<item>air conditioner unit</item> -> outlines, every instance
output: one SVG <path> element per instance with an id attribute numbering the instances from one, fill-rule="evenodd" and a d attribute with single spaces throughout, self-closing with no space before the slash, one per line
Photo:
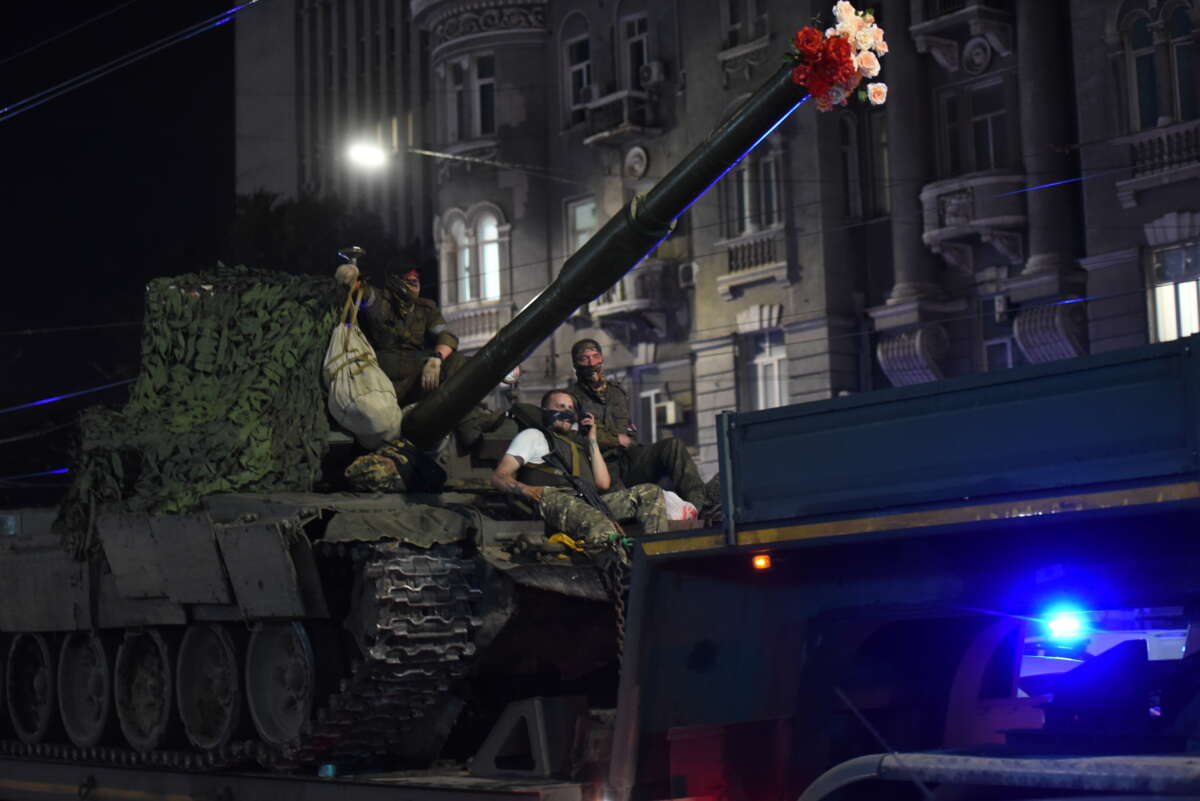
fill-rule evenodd
<path id="1" fill-rule="evenodd" d="M 641 66 L 639 70 L 639 82 L 642 87 L 648 87 L 660 84 L 664 81 L 666 76 L 664 63 L 660 61 L 652 61 Z"/>
<path id="2" fill-rule="evenodd" d="M 655 404 L 656 425 L 659 427 L 676 425 L 680 420 L 678 405 L 675 400 L 668 400 L 666 401 L 661 401 Z"/>

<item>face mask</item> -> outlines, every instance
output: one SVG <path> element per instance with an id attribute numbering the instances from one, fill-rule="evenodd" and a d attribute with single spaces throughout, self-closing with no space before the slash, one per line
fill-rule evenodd
<path id="1" fill-rule="evenodd" d="M 577 416 L 575 410 L 554 410 L 542 409 L 542 422 L 545 427 L 549 427 L 558 421 L 564 421 L 574 425 L 577 421 Z"/>
<path id="2" fill-rule="evenodd" d="M 400 274 L 388 274 L 386 282 L 388 288 L 406 298 L 416 298 L 418 294 L 416 286 L 405 280 Z"/>
<path id="3" fill-rule="evenodd" d="M 602 365 L 575 365 L 575 372 L 580 383 L 587 384 L 598 383 L 602 378 Z"/>

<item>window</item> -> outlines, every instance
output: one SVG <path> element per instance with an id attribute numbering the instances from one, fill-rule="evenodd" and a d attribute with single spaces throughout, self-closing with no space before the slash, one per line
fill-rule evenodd
<path id="1" fill-rule="evenodd" d="M 590 40 L 586 34 L 566 43 L 565 50 L 566 54 L 568 95 L 567 99 L 568 115 L 568 125 L 573 125 L 586 121 L 587 106 L 591 99 L 591 86 L 592 82 Z"/>
<path id="2" fill-rule="evenodd" d="M 589 198 L 568 203 L 567 213 L 568 217 L 568 230 L 567 255 L 573 254 L 585 243 L 590 239 L 597 229 L 598 223 L 595 199 Z"/>
<path id="3" fill-rule="evenodd" d="M 644 14 L 626 17 L 621 21 L 624 47 L 625 86 L 633 90 L 638 90 L 642 88 L 641 75 L 641 68 L 648 63 L 648 17 Z"/>
<path id="4" fill-rule="evenodd" d="M 500 296 L 500 249 L 498 220 L 494 214 L 486 213 L 479 218 L 477 226 L 477 236 L 482 284 L 481 295 L 482 300 L 498 300 Z"/>
<path id="5" fill-rule="evenodd" d="M 1156 250 L 1152 256 L 1153 302 L 1157 341 L 1162 342 L 1200 333 L 1200 243 L 1190 243 Z"/>
<path id="6" fill-rule="evenodd" d="M 721 182 L 718 195 L 721 209 L 721 229 L 723 238 L 730 239 L 738 237 L 750 231 L 750 194 L 751 183 L 747 174 L 748 167 L 747 160 L 729 172 Z"/>
<path id="7" fill-rule="evenodd" d="M 724 36 L 723 49 L 729 49 L 751 42 L 767 34 L 766 16 L 758 13 L 758 0 L 722 0 L 722 11 L 724 27 Z"/>
<path id="8" fill-rule="evenodd" d="M 467 237 L 466 226 L 462 220 L 455 220 L 450 229 L 455 258 L 458 291 L 456 300 L 460 303 L 472 300 L 471 259 L 470 244 Z"/>
<path id="9" fill-rule="evenodd" d="M 979 171 L 1005 166 L 1007 161 L 1006 132 L 1006 114 L 1004 98 L 1004 85 L 1000 82 L 974 89 L 970 94 L 971 110 L 971 127 L 973 146 L 974 170 Z"/>
<path id="10" fill-rule="evenodd" d="M 1195 49 L 1190 13 L 1186 6 L 1178 5 L 1171 12 L 1167 27 L 1170 38 L 1170 49 L 1171 63 L 1175 80 L 1175 110 L 1177 119 L 1184 121 L 1196 119 L 1200 114 L 1197 100 L 1196 87 Z"/>
<path id="11" fill-rule="evenodd" d="M 449 116 L 447 122 L 447 140 L 451 142 L 459 142 L 467 131 L 466 120 L 465 69 L 463 64 L 457 62 L 450 65 L 449 74 Z"/>
<path id="12" fill-rule="evenodd" d="M 1024 359 L 1020 351 L 1015 345 L 1011 323 L 1007 314 L 1004 298 L 999 296 L 979 298 L 979 334 L 981 343 L 982 359 L 980 367 L 984 373 L 1010 368 L 1024 363 Z"/>
<path id="13" fill-rule="evenodd" d="M 782 155 L 779 150 L 769 150 L 762 155 L 754 154 L 747 157 L 721 180 L 718 186 L 718 197 L 721 236 L 725 239 L 732 239 L 783 223 L 783 197 L 781 189 Z"/>
<path id="14" fill-rule="evenodd" d="M 639 432 L 641 441 L 647 445 L 658 441 L 658 422 L 661 391 L 656 389 L 641 392 L 639 398 Z"/>
<path id="15" fill-rule="evenodd" d="M 475 132 L 478 137 L 493 136 L 496 131 L 495 78 L 495 60 L 493 55 L 479 56 L 475 61 L 476 123 Z"/>
<path id="16" fill-rule="evenodd" d="M 872 138 L 872 156 L 871 160 L 872 182 L 872 201 L 874 216 L 885 216 L 891 214 L 890 181 L 890 168 L 888 138 L 885 114 L 877 111 L 869 115 Z"/>
<path id="17" fill-rule="evenodd" d="M 782 211 L 780 199 L 779 162 L 779 157 L 774 154 L 760 160 L 758 166 L 760 197 L 760 225 L 765 228 L 782 224 Z"/>
<path id="18" fill-rule="evenodd" d="M 784 405 L 788 402 L 786 353 L 781 330 L 758 334 L 754 336 L 750 365 L 750 374 L 753 397 L 752 401 L 756 410 L 772 408 Z"/>
<path id="19" fill-rule="evenodd" d="M 1010 136 L 1006 97 L 1006 81 L 1000 80 L 949 91 L 942 95 L 940 105 L 940 166 L 943 176 L 950 177 L 965 173 L 1008 167 L 1011 161 L 1009 140 Z"/>
<path id="20" fill-rule="evenodd" d="M 859 145 L 857 127 L 857 121 L 850 114 L 840 116 L 839 125 L 839 139 L 843 186 L 843 214 L 847 217 L 861 217 L 863 213 L 862 196 L 862 183 L 859 158 Z"/>

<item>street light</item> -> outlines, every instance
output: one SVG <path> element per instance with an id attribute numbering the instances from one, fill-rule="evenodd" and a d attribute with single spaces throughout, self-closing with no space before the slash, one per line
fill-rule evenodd
<path id="1" fill-rule="evenodd" d="M 388 156 L 384 149 L 374 144 L 363 142 L 351 144 L 347 151 L 347 155 L 351 162 L 358 166 L 373 169 L 383 167 L 388 162 Z"/>

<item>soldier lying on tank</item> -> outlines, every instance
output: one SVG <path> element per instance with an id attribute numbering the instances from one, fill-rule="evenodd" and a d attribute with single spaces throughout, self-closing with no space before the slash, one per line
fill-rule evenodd
<path id="1" fill-rule="evenodd" d="M 581 339 L 573 345 L 571 352 L 577 378 L 567 389 L 575 401 L 575 409 L 595 417 L 599 444 L 610 469 L 624 486 L 658 482 L 669 478 L 676 493 L 699 510 L 704 510 L 706 505 L 705 485 L 693 460 L 682 441 L 673 437 L 645 445 L 639 443 L 637 430 L 631 420 L 628 392 L 616 381 L 606 377 L 603 370 L 604 359 L 600 344 L 595 339 Z"/>
<path id="2" fill-rule="evenodd" d="M 393 383 L 401 407 L 419 401 L 424 393 L 430 392 L 462 366 L 464 360 L 456 351 L 458 340 L 449 330 L 437 305 L 431 300 L 420 297 L 420 279 L 417 269 L 388 271 L 384 287 L 373 287 L 361 279 L 358 268 L 353 264 L 342 264 L 335 273 L 336 280 L 345 287 L 360 286 L 364 289 L 359 318 L 364 332 L 374 348 L 380 366 Z"/>
<path id="3" fill-rule="evenodd" d="M 589 414 L 580 419 L 576 417 L 574 401 L 568 392 L 552 389 L 542 399 L 542 428 L 526 428 L 515 437 L 493 473 L 491 481 L 496 488 L 532 503 L 551 529 L 563 532 L 574 539 L 597 545 L 617 541 L 621 535 L 613 520 L 638 519 L 646 533 L 662 533 L 669 528 L 662 490 L 650 483 L 610 492 L 610 474 L 600 451 L 594 418 Z M 612 517 L 584 498 L 557 464 L 569 467 L 572 476 L 595 493 Z M 583 439 L 573 430 L 577 420 L 587 437 Z"/>

